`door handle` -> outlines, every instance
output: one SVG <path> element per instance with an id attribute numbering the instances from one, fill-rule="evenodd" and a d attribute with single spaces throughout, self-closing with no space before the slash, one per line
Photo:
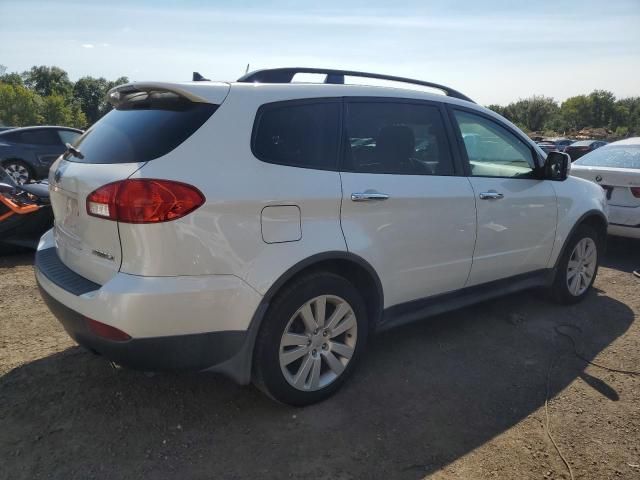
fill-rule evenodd
<path id="1" fill-rule="evenodd" d="M 375 192 L 366 192 L 362 193 L 351 193 L 351 200 L 355 202 L 378 201 L 386 200 L 391 197 L 387 194 Z"/>
<path id="2" fill-rule="evenodd" d="M 479 194 L 479 198 L 483 200 L 494 200 L 501 199 L 505 196 L 501 193 L 499 193 L 494 191 L 490 191 L 488 192 L 483 192 Z"/>

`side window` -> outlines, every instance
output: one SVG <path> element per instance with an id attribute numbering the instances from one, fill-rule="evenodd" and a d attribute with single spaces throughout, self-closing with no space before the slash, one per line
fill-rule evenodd
<path id="1" fill-rule="evenodd" d="M 58 134 L 63 145 L 67 143 L 72 144 L 81 134 L 77 132 L 69 130 L 57 130 Z"/>
<path id="2" fill-rule="evenodd" d="M 484 117 L 467 112 L 455 110 L 455 115 L 466 150 L 470 164 L 472 176 L 518 177 L 529 178 L 533 175 L 535 164 L 530 146 L 503 127 L 497 123 Z"/>
<path id="3" fill-rule="evenodd" d="M 16 143 L 20 143 L 21 141 L 20 135 L 19 132 L 11 132 L 9 133 L 3 134 L 1 138 L 10 142 Z"/>
<path id="4" fill-rule="evenodd" d="M 328 102 L 324 103 L 284 104 L 280 103 L 263 106 L 259 111 L 253 139 L 253 151 L 257 158 L 266 162 L 301 167 L 323 169 L 337 169 L 339 134 L 340 102 Z"/>
<path id="5" fill-rule="evenodd" d="M 346 139 L 344 151 L 344 169 L 352 172 L 422 175 L 450 175 L 454 173 L 451 155 L 440 111 L 437 107 L 428 105 L 405 103 L 377 102 L 349 102 L 347 106 L 345 123 Z"/>
<path id="6" fill-rule="evenodd" d="M 50 129 L 41 129 L 39 130 L 32 130 L 20 132 L 20 142 L 25 144 L 42 145 L 60 145 L 60 140 L 58 136 L 54 130 Z"/>

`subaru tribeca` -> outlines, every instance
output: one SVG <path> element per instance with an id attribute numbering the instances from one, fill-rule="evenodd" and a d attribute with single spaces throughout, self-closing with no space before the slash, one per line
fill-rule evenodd
<path id="1" fill-rule="evenodd" d="M 327 398 L 344 383 L 363 354 L 370 333 L 521 289 L 544 286 L 563 304 L 582 300 L 595 279 L 607 228 L 604 193 L 597 184 L 567 176 L 570 163 L 565 153 L 545 153 L 514 125 L 449 87 L 416 80 L 358 72 L 299 68 L 266 70 L 247 74 L 236 82 L 133 83 L 117 87 L 108 94 L 114 109 L 87 131 L 51 167 L 49 179 L 55 226 L 41 238 L 36 258 L 36 275 L 43 297 L 73 340 L 119 364 L 145 370 L 178 369 L 222 372 L 242 384 L 252 382 L 277 401 L 303 406 Z M 385 79 L 440 89 L 444 95 L 400 88 L 344 84 L 345 76 Z M 297 73 L 326 74 L 324 84 L 291 83 Z"/>

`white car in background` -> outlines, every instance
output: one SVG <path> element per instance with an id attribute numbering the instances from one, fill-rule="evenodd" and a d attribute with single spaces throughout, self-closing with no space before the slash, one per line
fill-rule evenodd
<path id="1" fill-rule="evenodd" d="M 560 303 L 576 303 L 586 296 L 596 276 L 607 227 L 604 190 L 588 181 L 568 177 L 569 156 L 556 151 L 546 155 L 514 125 L 451 88 L 427 82 L 356 72 L 310 69 L 275 69 L 251 73 L 235 82 L 135 83 L 117 87 L 109 93 L 114 109 L 83 134 L 53 166 L 50 173 L 51 200 L 56 226 L 42 237 L 36 257 L 36 276 L 44 298 L 70 335 L 80 344 L 120 364 L 143 369 L 211 370 L 225 373 L 242 384 L 252 381 L 274 399 L 297 406 L 325 399 L 340 387 L 364 352 L 368 334 L 524 288 L 547 286 Z M 344 84 L 344 76 L 388 79 L 440 89 L 444 95 L 406 89 Z M 290 83 L 296 73 L 323 73 L 324 84 Z"/>
<path id="2" fill-rule="evenodd" d="M 634 137 L 609 144 L 591 152 L 574 162 L 571 167 L 571 175 L 590 180 L 600 185 L 606 192 L 608 207 L 608 216 L 609 222 L 608 233 L 613 235 L 640 239 L 640 137 Z"/>

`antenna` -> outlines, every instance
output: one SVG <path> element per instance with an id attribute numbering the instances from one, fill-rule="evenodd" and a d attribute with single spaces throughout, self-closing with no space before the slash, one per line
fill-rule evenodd
<path id="1" fill-rule="evenodd" d="M 250 64 L 248 63 L 246 67 L 245 74 L 246 75 L 249 71 Z"/>
<path id="2" fill-rule="evenodd" d="M 192 81 L 210 81 L 210 80 L 204 77 L 198 72 L 193 72 Z"/>

